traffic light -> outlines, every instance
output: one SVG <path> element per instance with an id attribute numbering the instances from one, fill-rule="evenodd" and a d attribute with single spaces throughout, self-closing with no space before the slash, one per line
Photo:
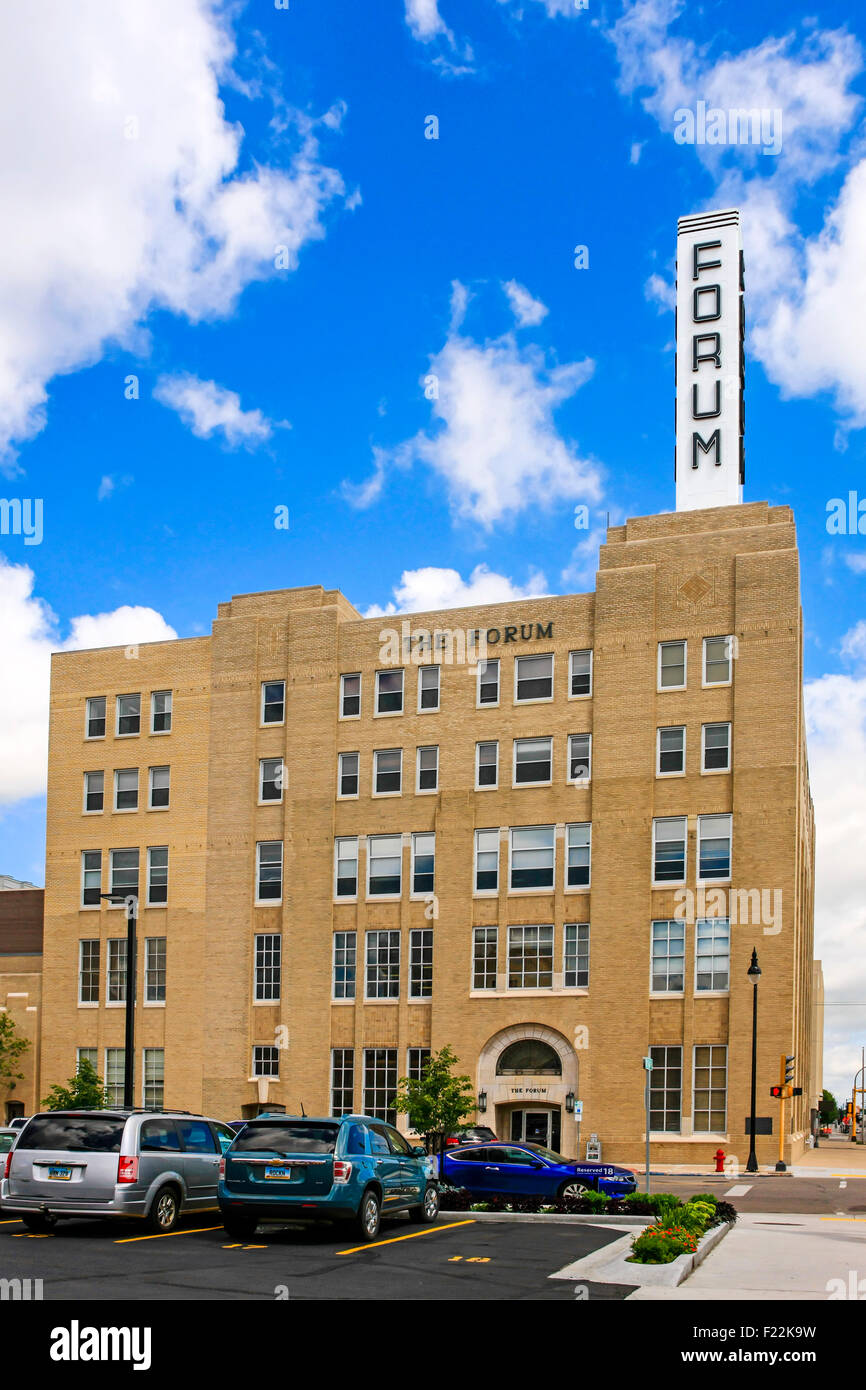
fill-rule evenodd
<path id="1" fill-rule="evenodd" d="M 771 1097 L 778 1099 L 781 1099 L 783 1095 L 783 1087 L 776 1085 L 770 1088 Z"/>
<path id="2" fill-rule="evenodd" d="M 770 1088 L 771 1097 L 781 1100 L 802 1094 L 802 1088 L 792 1086 L 794 1074 L 795 1054 L 783 1054 L 780 1059 L 780 1084 Z"/>

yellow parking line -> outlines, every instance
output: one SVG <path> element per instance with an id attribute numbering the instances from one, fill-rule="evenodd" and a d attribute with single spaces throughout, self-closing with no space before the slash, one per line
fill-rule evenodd
<path id="1" fill-rule="evenodd" d="M 827 1216 L 823 1216 L 819 1219 L 826 1221 L 833 1221 L 837 1222 L 842 1221 L 866 1221 L 866 1217 L 859 1217 L 855 1216 L 849 1217 Z"/>
<path id="2" fill-rule="evenodd" d="M 192 1228 L 184 1230 L 122 1239 L 113 1242 L 117 1244 L 132 1243 L 139 1241 L 168 1238 L 185 1235 L 220 1230 L 225 1229 L 222 1225 L 209 1228 Z"/>
<path id="3" fill-rule="evenodd" d="M 0 1225 L 11 1224 L 21 1224 L 21 1218 L 15 1218 L 13 1219 L 8 1219 L 0 1221 Z"/>
<path id="4" fill-rule="evenodd" d="M 408 1240 L 471 1224 L 476 1224 L 475 1219 L 471 1219 L 448 1224 L 432 1226 L 416 1232 L 366 1244 L 361 1246 L 339 1251 L 335 1254 L 342 1255 L 360 1252 L 381 1246 Z"/>

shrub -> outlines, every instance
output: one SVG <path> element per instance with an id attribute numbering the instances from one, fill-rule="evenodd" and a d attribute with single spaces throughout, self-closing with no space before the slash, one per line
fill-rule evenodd
<path id="1" fill-rule="evenodd" d="M 677 1218 L 680 1225 L 697 1236 L 703 1235 L 715 1219 L 716 1206 L 703 1201 L 692 1199 L 677 1212 Z"/>
<path id="2" fill-rule="evenodd" d="M 697 1193 L 689 1200 L 692 1202 L 701 1202 L 710 1204 L 714 1207 L 717 1205 L 718 1201 L 717 1197 L 713 1194 L 709 1193 Z"/>
<path id="3" fill-rule="evenodd" d="M 673 1226 L 654 1224 L 632 1240 L 632 1255 L 628 1258 L 632 1262 L 651 1264 L 662 1264 L 671 1262 L 681 1255 L 687 1253 L 694 1253 L 697 1247 L 695 1236 L 678 1224 Z"/>
<path id="4" fill-rule="evenodd" d="M 472 1201 L 471 1195 L 465 1188 L 440 1185 L 439 1191 L 440 1201 L 440 1209 L 444 1211 L 466 1211 L 470 1209 Z"/>
<path id="5" fill-rule="evenodd" d="M 717 1225 L 726 1222 L 735 1223 L 738 1215 L 736 1208 L 731 1204 L 725 1201 L 721 1201 L 716 1204 L 712 1225 Z"/>

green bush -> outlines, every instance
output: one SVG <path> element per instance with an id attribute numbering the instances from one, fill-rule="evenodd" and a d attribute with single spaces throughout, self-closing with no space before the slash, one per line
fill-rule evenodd
<path id="1" fill-rule="evenodd" d="M 719 1201 L 714 1194 L 708 1193 L 699 1193 L 692 1196 L 689 1200 L 692 1202 L 698 1202 L 707 1203 L 715 1207 Z"/>
<path id="2" fill-rule="evenodd" d="M 677 1219 L 680 1225 L 697 1236 L 703 1235 L 713 1222 L 715 1218 L 716 1206 L 693 1198 L 683 1206 L 677 1214 Z"/>
<path id="3" fill-rule="evenodd" d="M 647 1264 L 663 1264 L 671 1262 L 682 1254 L 693 1253 L 697 1247 L 695 1235 L 679 1225 L 670 1225 L 654 1224 L 632 1240 L 632 1255 L 628 1258 L 632 1262 Z"/>

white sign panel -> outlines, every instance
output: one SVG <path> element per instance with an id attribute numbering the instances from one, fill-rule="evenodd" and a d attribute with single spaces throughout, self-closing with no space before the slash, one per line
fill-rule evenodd
<path id="1" fill-rule="evenodd" d="M 744 372 L 743 349 L 744 327 L 742 249 L 738 210 L 728 209 L 678 219 L 677 263 L 676 474 L 676 510 L 682 511 L 741 503 L 744 477 Z"/>

